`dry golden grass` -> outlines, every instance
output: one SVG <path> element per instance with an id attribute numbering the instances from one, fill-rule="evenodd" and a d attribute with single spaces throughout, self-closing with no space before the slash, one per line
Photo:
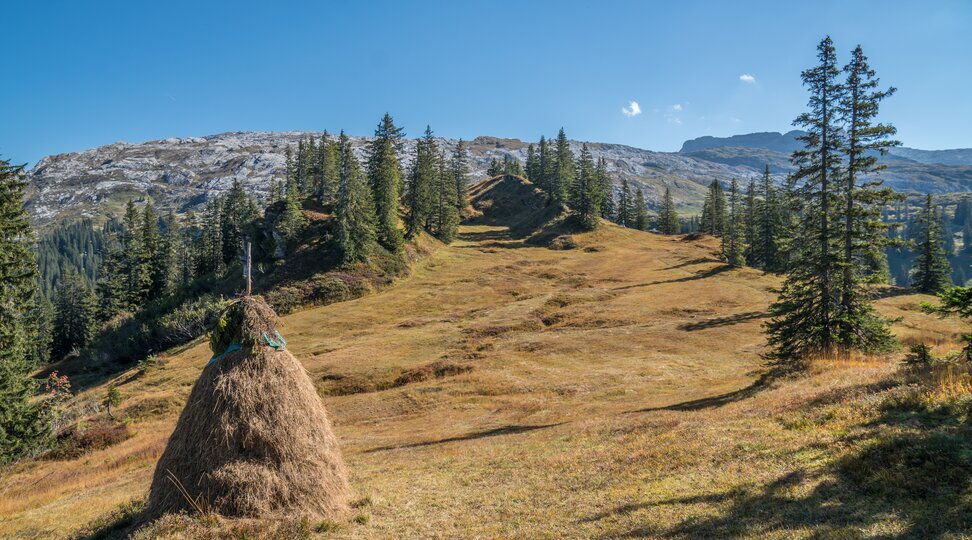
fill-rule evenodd
<path id="1" fill-rule="evenodd" d="M 690 241 L 608 226 L 576 237 L 579 249 L 555 251 L 510 241 L 500 227 L 463 226 L 460 240 L 420 262 L 411 276 L 378 294 L 285 316 L 282 332 L 324 396 L 360 504 L 357 521 L 328 524 L 266 524 L 266 529 L 313 536 L 318 527 L 333 536 L 359 538 L 454 537 L 784 537 L 892 535 L 910 532 L 914 519 L 885 502 L 842 500 L 838 465 L 853 448 L 848 439 L 880 414 L 877 405 L 857 405 L 895 373 L 897 357 L 820 363 L 810 377 L 759 386 L 764 340 L 761 329 L 777 278 L 750 269 L 728 270 L 717 260 L 714 240 Z M 210 354 L 204 343 L 169 358 L 163 367 L 118 385 L 133 416 L 131 440 L 69 461 L 23 463 L 6 472 L 0 484 L 0 536 L 8 538 L 61 537 L 128 501 L 145 497 L 154 465 L 181 409 L 163 405 L 173 400 L 183 401 Z M 923 298 L 899 295 L 878 302 L 883 313 L 905 317 L 895 330 L 904 341 L 939 336 L 942 348 L 962 329 L 956 322 L 938 320 L 913 309 Z M 215 537 L 253 529 L 250 524 L 171 519 L 141 533 L 142 537 Z M 401 375 L 421 371 L 437 361 L 464 367 L 449 374 L 412 383 Z M 104 392 L 103 385 L 78 399 L 98 399 Z"/>

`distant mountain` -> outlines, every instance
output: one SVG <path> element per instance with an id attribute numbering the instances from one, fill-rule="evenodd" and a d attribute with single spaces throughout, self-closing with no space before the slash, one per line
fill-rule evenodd
<path id="1" fill-rule="evenodd" d="M 788 154 L 802 146 L 797 138 L 805 133 L 797 129 L 783 134 L 776 132 L 763 132 L 722 137 L 705 136 L 690 140 L 684 142 L 679 153 L 690 153 L 714 148 L 729 147 L 759 148 Z"/>
<path id="2" fill-rule="evenodd" d="M 878 158 L 888 167 L 879 174 L 889 186 L 901 192 L 938 193 L 968 191 L 972 190 L 972 149 L 962 149 L 929 151 L 902 147 L 890 149 L 889 154 Z M 792 151 L 801 147 L 798 138 L 805 132 L 794 130 L 787 133 L 767 132 L 721 137 L 706 136 L 686 141 L 678 153 L 702 160 L 760 171 L 767 164 L 774 174 L 784 174 L 793 170 L 790 158 Z"/>
<path id="3" fill-rule="evenodd" d="M 173 209 L 179 212 L 200 209 L 209 198 L 225 191 L 237 180 L 260 201 L 267 196 L 272 181 L 284 177 L 285 150 L 303 138 L 321 136 L 320 132 L 236 132 L 200 137 L 172 138 L 133 144 L 121 142 L 77 152 L 49 156 L 42 159 L 28 173 L 29 184 L 27 206 L 38 226 L 85 217 L 99 221 L 110 215 L 120 216 L 127 200 L 151 200 L 161 210 Z M 655 152 L 617 144 L 587 143 L 595 158 L 604 157 L 616 181 L 627 179 L 634 189 L 643 188 L 650 205 L 657 206 L 666 188 L 670 188 L 678 206 L 685 212 L 698 212 L 707 185 L 712 179 L 747 178 L 756 174 L 752 168 L 696 158 L 677 153 Z M 506 154 L 525 162 L 528 144 L 519 140 L 484 136 L 469 142 L 471 162 L 470 182 L 482 179 L 491 159 L 501 160 Z M 359 159 L 366 156 L 367 137 L 350 137 Z M 450 153 L 457 141 L 450 139 L 438 139 L 439 146 Z M 407 140 L 403 159 L 407 165 L 414 148 L 414 140 Z M 572 150 L 579 154 L 582 142 L 571 141 Z"/>

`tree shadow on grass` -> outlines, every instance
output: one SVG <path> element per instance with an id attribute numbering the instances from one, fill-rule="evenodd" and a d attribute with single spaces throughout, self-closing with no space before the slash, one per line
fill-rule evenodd
<path id="1" fill-rule="evenodd" d="M 685 331 L 694 331 L 738 324 L 752 320 L 769 317 L 770 313 L 763 311 L 760 312 L 754 311 L 735 314 L 730 316 L 716 318 L 712 318 L 697 322 L 681 324 L 678 328 Z"/>
<path id="2" fill-rule="evenodd" d="M 365 453 L 371 453 L 390 450 L 422 447 L 443 444 L 453 442 L 457 442 L 481 439 L 497 436 L 519 434 L 554 427 L 564 424 L 564 422 L 536 425 L 509 425 L 497 428 L 436 440 L 386 446 L 373 448 L 365 451 Z"/>
<path id="3" fill-rule="evenodd" d="M 772 383 L 787 373 L 783 368 L 774 367 L 759 376 L 759 377 L 746 387 L 719 395 L 702 398 L 659 407 L 651 407 L 629 411 L 629 413 L 639 413 L 657 411 L 695 411 L 716 408 L 752 397 L 762 390 L 769 388 Z"/>
<path id="4" fill-rule="evenodd" d="M 839 445 L 808 443 L 805 449 L 828 453 L 832 458 L 821 468 L 793 470 L 764 485 L 747 484 L 724 492 L 631 503 L 587 517 L 584 521 L 594 522 L 661 506 L 711 505 L 710 510 L 677 509 L 682 515 L 689 511 L 695 515 L 670 526 L 647 523 L 607 532 L 606 537 L 717 538 L 736 537 L 760 537 L 775 533 L 805 534 L 810 529 L 812 538 L 854 538 L 880 531 L 883 538 L 936 538 L 972 535 L 972 426 L 969 422 L 969 405 L 959 401 L 944 408 L 928 406 L 926 400 L 905 398 L 891 390 L 878 408 L 877 417 L 842 437 Z M 844 406 L 855 407 L 854 401 L 878 397 L 887 385 L 852 389 L 854 400 Z M 802 408 L 806 414 L 817 414 L 840 398 L 830 395 L 828 399 L 809 401 Z M 710 406 L 728 395 L 668 407 L 681 410 Z"/>
<path id="5" fill-rule="evenodd" d="M 635 288 L 645 287 L 663 284 L 680 283 L 704 279 L 718 275 L 732 269 L 731 265 L 721 265 L 679 278 L 642 283 L 623 286 L 613 288 L 612 290 L 625 290 Z"/>

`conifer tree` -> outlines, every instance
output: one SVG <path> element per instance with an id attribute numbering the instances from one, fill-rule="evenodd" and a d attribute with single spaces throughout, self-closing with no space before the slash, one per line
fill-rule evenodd
<path id="1" fill-rule="evenodd" d="M 843 259 L 841 291 L 841 308 L 845 318 L 855 319 L 854 310 L 861 292 L 860 281 L 880 282 L 887 281 L 888 267 L 885 247 L 889 245 L 888 225 L 882 218 L 882 208 L 898 200 L 898 195 L 888 188 L 880 189 L 881 181 L 875 179 L 875 173 L 886 167 L 878 164 L 876 155 L 884 155 L 889 148 L 901 144 L 891 138 L 896 132 L 894 126 L 875 122 L 880 105 L 884 99 L 894 94 L 895 89 L 877 90 L 879 81 L 874 70 L 870 68 L 860 46 L 853 51 L 851 61 L 843 68 L 846 78 L 842 91 L 838 112 L 845 136 L 841 151 L 846 157 L 847 165 L 844 171 L 843 205 Z M 849 323 L 842 326 L 842 342 L 852 339 L 853 325 Z M 861 181 L 864 176 L 868 176 L 868 181 Z"/>
<path id="2" fill-rule="evenodd" d="M 601 206 L 601 217 L 605 219 L 612 220 L 616 220 L 616 206 L 613 188 L 613 183 L 607 169 L 607 164 L 605 159 L 601 156 L 598 160 L 595 175 L 600 186 L 602 203 Z"/>
<path id="3" fill-rule="evenodd" d="M 151 283 L 151 273 L 148 264 L 148 250 L 144 243 L 145 235 L 143 231 L 144 215 L 139 212 L 131 198 L 127 205 L 123 223 L 123 273 L 125 277 L 125 305 L 132 308 L 141 306 L 148 293 Z"/>
<path id="4" fill-rule="evenodd" d="M 368 161 L 368 180 L 374 195 L 374 203 L 377 220 L 375 226 L 375 230 L 378 242 L 391 252 L 399 252 L 403 245 L 403 237 L 400 229 L 399 212 L 400 188 L 402 184 L 402 171 L 398 156 L 396 142 L 404 136 L 402 128 L 396 127 L 391 116 L 386 112 L 375 131 L 375 138 L 370 142 Z"/>
<path id="5" fill-rule="evenodd" d="M 221 198 L 222 204 L 220 215 L 221 221 L 222 255 L 224 263 L 231 263 L 237 260 L 242 251 L 244 232 L 247 226 L 258 217 L 258 211 L 238 180 L 234 179 L 232 186 Z M 300 183 L 294 184 L 298 189 L 298 195 L 300 195 Z M 301 178 L 309 178 L 306 170 Z M 301 162 L 306 163 L 307 159 Z"/>
<path id="6" fill-rule="evenodd" d="M 844 291 L 840 269 L 855 262 L 846 259 L 842 243 L 843 212 L 847 209 L 841 205 L 841 149 L 845 143 L 837 120 L 844 89 L 837 78 L 840 74 L 832 41 L 828 36 L 818 45 L 818 65 L 802 72 L 803 83 L 810 91 L 809 110 L 798 117 L 794 123 L 807 131 L 800 139 L 805 147 L 793 153 L 793 162 L 798 168 L 789 179 L 797 214 L 796 229 L 790 233 L 795 240 L 788 245 L 788 272 L 778 299 L 771 307 L 772 320 L 768 324 L 769 342 L 777 359 L 790 362 L 802 362 L 808 355 L 842 353 L 853 349 L 871 351 L 889 349 L 894 343 L 887 324 L 864 299 L 859 290 Z"/>
<path id="7" fill-rule="evenodd" d="M 730 266 L 739 267 L 745 265 L 745 225 L 743 217 L 743 207 L 737 181 L 733 178 L 730 185 L 730 190 L 728 214 L 725 232 L 722 237 L 722 255 Z"/>
<path id="8" fill-rule="evenodd" d="M 754 257 L 753 265 L 769 272 L 779 272 L 782 268 L 779 250 L 779 241 L 782 234 L 782 221 L 780 202 L 772 181 L 772 177 L 768 166 L 766 164 L 760 186 L 761 201 L 758 202 L 758 221 L 755 245 L 752 250 Z"/>
<path id="9" fill-rule="evenodd" d="M 757 193 L 756 180 L 751 178 L 747 188 L 743 212 L 745 249 L 744 256 L 747 262 L 752 266 L 756 266 L 754 250 L 757 244 L 757 233 L 759 218 L 759 205 L 757 199 Z"/>
<path id="10" fill-rule="evenodd" d="M 429 225 L 432 212 L 433 191 L 436 181 L 436 159 L 438 152 L 431 127 L 427 126 L 425 134 L 421 140 L 416 143 L 416 155 L 413 161 L 406 190 L 406 205 L 408 209 L 406 220 L 406 233 L 409 238 L 413 237 Z"/>
<path id="11" fill-rule="evenodd" d="M 635 194 L 633 211 L 634 219 L 633 228 L 643 231 L 647 230 L 649 225 L 649 218 L 647 209 L 647 205 L 642 188 L 638 187 Z"/>
<path id="12" fill-rule="evenodd" d="M 577 164 L 576 179 L 572 184 L 570 205 L 577 216 L 582 227 L 588 230 L 592 230 L 597 226 L 601 211 L 601 205 L 602 187 L 596 171 L 592 156 L 586 144 L 584 144 Z"/>
<path id="13" fill-rule="evenodd" d="M 465 144 L 463 140 L 459 139 L 452 156 L 450 172 L 455 186 L 456 196 L 456 207 L 461 211 L 466 206 L 467 192 L 468 156 L 468 152 Z"/>
<path id="14" fill-rule="evenodd" d="M 54 299 L 54 320 L 52 340 L 52 354 L 54 359 L 59 360 L 73 351 L 82 349 L 93 338 L 96 319 L 97 299 L 87 285 L 74 270 L 69 270 L 63 275 L 56 289 Z"/>
<path id="15" fill-rule="evenodd" d="M 456 183 L 449 163 L 444 153 L 440 153 L 436 160 L 436 181 L 433 192 L 433 209 L 431 233 L 445 243 L 451 243 L 457 232 L 459 220 L 458 206 L 456 200 Z"/>
<path id="16" fill-rule="evenodd" d="M 538 178 L 537 169 L 539 164 L 534 145 L 530 143 L 527 149 L 527 154 L 525 164 L 525 171 L 527 179 L 536 184 Z"/>
<path id="17" fill-rule="evenodd" d="M 225 264 L 223 256 L 222 219 L 222 204 L 217 196 L 207 201 L 203 217 L 199 245 L 199 252 L 195 258 L 197 262 L 196 274 L 201 276 L 212 273 L 221 274 L 225 269 Z M 295 186 L 296 184 L 290 182 L 287 186 Z"/>
<path id="18" fill-rule="evenodd" d="M 633 206 L 632 196 L 627 178 L 622 178 L 621 188 L 619 192 L 619 196 L 617 204 L 617 223 L 622 226 L 626 227 L 633 226 L 634 222 L 634 216 L 630 213 Z"/>
<path id="19" fill-rule="evenodd" d="M 321 165 L 320 186 L 318 196 L 318 202 L 323 205 L 333 207 L 336 203 L 338 186 L 340 175 L 340 146 L 338 141 L 330 137 L 326 131 L 325 131 L 321 141 L 319 151 L 322 155 L 321 160 Z M 399 193 L 402 187 L 399 186 Z"/>
<path id="20" fill-rule="evenodd" d="M 337 239 L 345 263 L 352 263 L 366 260 L 371 253 L 376 241 L 374 200 L 356 157 L 354 156 L 349 139 L 342 130 L 339 140 L 341 149 L 340 176 L 336 217 L 338 230 Z"/>
<path id="21" fill-rule="evenodd" d="M 917 231 L 918 240 L 916 250 L 917 255 L 914 261 L 911 273 L 911 287 L 918 292 L 929 294 L 937 294 L 952 286 L 951 270 L 944 244 L 942 223 L 936 208 L 933 204 L 932 197 L 930 193 L 926 197 L 926 203 L 915 224 Z"/>
<path id="22" fill-rule="evenodd" d="M 681 225 L 671 193 L 670 188 L 666 187 L 664 194 L 662 206 L 659 212 L 659 231 L 663 234 L 671 235 L 681 233 Z"/>
<path id="23" fill-rule="evenodd" d="M 32 398 L 37 385 L 31 375 L 35 365 L 30 356 L 30 343 L 36 332 L 35 322 L 28 317 L 28 309 L 33 305 L 37 279 L 35 260 L 32 250 L 33 236 L 24 206 L 24 189 L 26 185 L 22 178 L 23 166 L 11 166 L 8 160 L 0 160 L 0 284 L 0 376 L 0 462 L 7 462 L 24 456 L 36 448 L 45 435 L 46 425 L 42 407 Z"/>
<path id="24" fill-rule="evenodd" d="M 300 194 L 295 184 L 291 184 L 288 189 L 284 201 L 284 207 L 280 215 L 277 220 L 276 229 L 284 241 L 285 251 L 289 251 L 294 247 L 294 243 L 302 232 L 306 223 L 306 218 L 303 213 L 300 198 Z"/>
<path id="25" fill-rule="evenodd" d="M 575 174 L 574 157 L 571 151 L 563 128 L 561 128 L 558 134 L 555 146 L 554 167 L 554 173 L 549 187 L 550 193 L 556 201 L 564 201 L 568 200 L 568 194 L 572 191 L 575 178 Z"/>
<path id="26" fill-rule="evenodd" d="M 551 183 L 555 170 L 552 152 L 547 141 L 542 135 L 538 144 L 537 159 L 538 163 L 537 168 L 537 179 L 530 179 L 536 185 L 549 194 L 551 194 Z"/>
<path id="27" fill-rule="evenodd" d="M 126 292 L 125 259 L 122 241 L 112 222 L 108 221 L 103 228 L 104 235 L 102 258 L 97 285 L 98 307 L 97 317 L 101 321 L 107 321 L 123 310 L 128 309 Z"/>
<path id="28" fill-rule="evenodd" d="M 713 180 L 704 201 L 701 219 L 702 232 L 715 236 L 721 236 L 725 230 L 726 222 L 726 205 L 725 196 L 721 184 L 718 180 Z"/>

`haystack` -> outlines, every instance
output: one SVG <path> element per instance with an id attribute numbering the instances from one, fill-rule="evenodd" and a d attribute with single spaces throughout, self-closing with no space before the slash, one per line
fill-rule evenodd
<path id="1" fill-rule="evenodd" d="M 288 517 L 333 518 L 347 512 L 348 486 L 343 460 L 323 405 L 305 370 L 289 351 L 277 330 L 279 322 L 273 310 L 259 297 L 245 297 L 233 304 L 222 316 L 210 339 L 214 356 L 196 382 L 166 448 L 157 465 L 150 491 L 147 514 L 150 519 L 167 512 L 202 510 L 233 517 Z"/>

